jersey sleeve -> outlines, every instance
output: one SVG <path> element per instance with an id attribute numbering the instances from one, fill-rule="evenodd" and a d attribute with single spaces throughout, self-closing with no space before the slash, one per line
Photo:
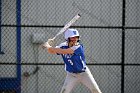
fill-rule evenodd
<path id="1" fill-rule="evenodd" d="M 82 53 L 83 49 L 81 45 L 77 45 L 79 46 L 74 46 L 70 48 L 75 52 L 73 53 L 77 55 L 81 53 Z"/>
<path id="2" fill-rule="evenodd" d="M 62 48 L 62 46 L 66 46 L 67 44 L 68 43 L 64 42 L 55 47 L 56 48 Z"/>
<path id="3" fill-rule="evenodd" d="M 55 47 L 56 48 L 61 48 L 62 47 L 61 44 Z"/>

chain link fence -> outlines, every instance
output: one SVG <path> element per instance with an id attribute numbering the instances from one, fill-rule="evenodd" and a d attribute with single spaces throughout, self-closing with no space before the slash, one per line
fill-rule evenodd
<path id="1" fill-rule="evenodd" d="M 86 60 L 87 64 L 90 69 L 102 92 L 103 93 L 139 93 L 140 91 L 139 86 L 140 70 L 139 66 L 140 58 L 140 40 L 140 25 L 139 20 L 140 10 L 140 0 L 100 0 L 0 0 L 0 18 L 1 22 L 0 33 L 0 93 L 59 93 L 63 85 L 66 75 L 64 64 L 61 56 L 48 54 L 46 50 L 43 50 L 40 46 L 40 44 L 55 36 L 66 23 L 74 16 L 79 13 L 83 16 L 70 28 L 75 28 L 79 31 L 81 40 L 85 47 Z M 80 84 L 73 89 L 72 93 L 91 93 L 84 85 Z M 57 39 L 56 46 L 60 43 L 65 41 L 63 34 L 55 38 Z"/>

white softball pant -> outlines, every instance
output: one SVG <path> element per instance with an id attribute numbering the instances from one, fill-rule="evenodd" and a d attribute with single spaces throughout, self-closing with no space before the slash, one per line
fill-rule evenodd
<path id="1" fill-rule="evenodd" d="M 79 83 L 81 83 L 85 85 L 86 87 L 90 89 L 91 93 L 102 93 L 97 84 L 90 71 L 88 67 L 86 67 L 86 71 L 81 73 L 76 74 L 74 73 L 67 72 L 67 75 L 63 86 L 60 93 L 70 93 L 75 85 Z"/>

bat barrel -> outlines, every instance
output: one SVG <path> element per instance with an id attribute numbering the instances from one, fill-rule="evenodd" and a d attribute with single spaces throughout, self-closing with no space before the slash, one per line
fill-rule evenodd
<path id="1" fill-rule="evenodd" d="M 70 21 L 57 33 L 53 38 L 53 40 L 59 35 L 66 31 L 69 27 L 75 23 L 81 16 L 82 15 L 78 14 L 77 15 L 73 17 L 71 21 Z"/>

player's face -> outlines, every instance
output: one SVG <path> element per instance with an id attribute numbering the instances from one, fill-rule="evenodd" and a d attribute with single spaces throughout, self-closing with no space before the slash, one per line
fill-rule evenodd
<path id="1" fill-rule="evenodd" d="M 79 37 L 77 36 L 75 37 L 70 37 L 70 43 L 71 45 L 75 45 L 79 39 Z"/>

